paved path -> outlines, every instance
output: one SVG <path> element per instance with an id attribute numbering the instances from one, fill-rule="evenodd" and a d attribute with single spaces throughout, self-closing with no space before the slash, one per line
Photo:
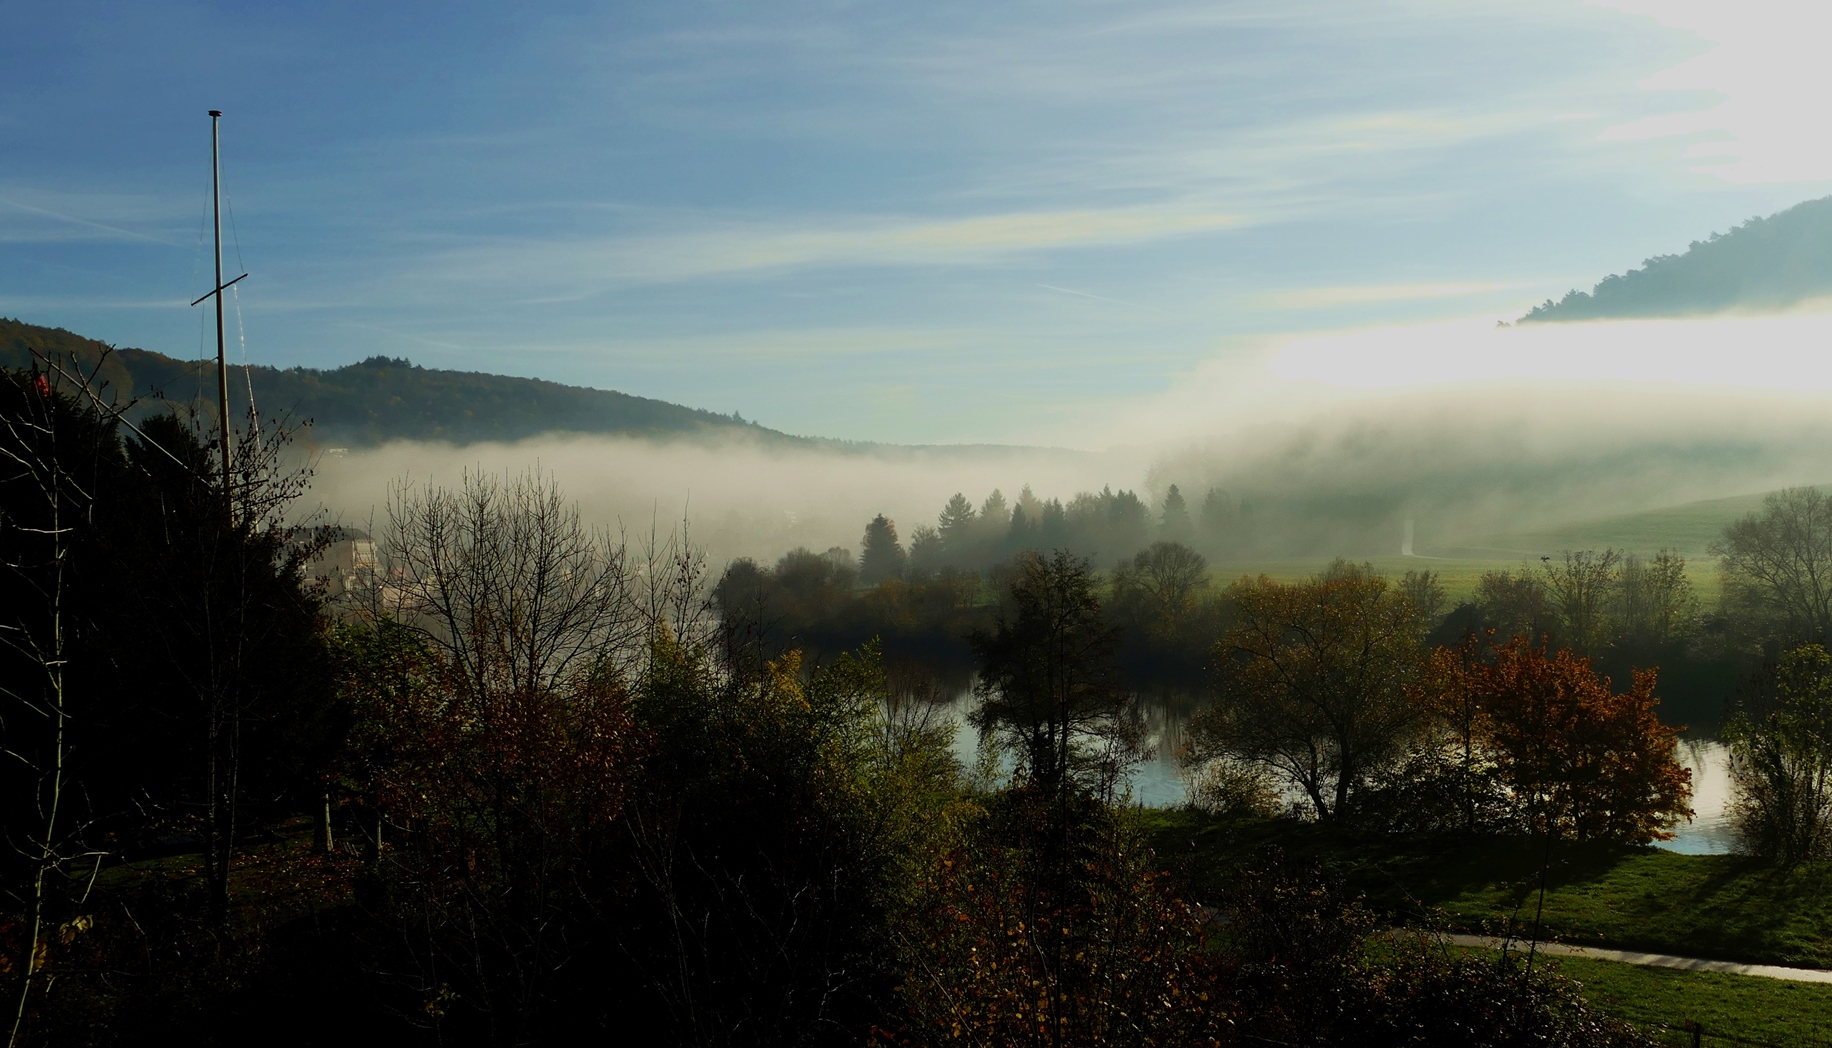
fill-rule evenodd
<path id="1" fill-rule="evenodd" d="M 1708 971 L 1757 976 L 1803 982 L 1832 984 L 1832 971 L 1769 965 L 1750 964 L 1545 942 L 1541 942 L 1535 947 L 1539 954 L 1585 957 L 1649 966 L 1687 970 Z M 1487 936 L 1460 934 L 1445 934 L 1445 940 L 1460 946 L 1499 949 L 1503 946 L 1503 940 Z M 1523 940 L 1515 940 L 1508 948 L 1525 954 L 1530 944 Z"/>

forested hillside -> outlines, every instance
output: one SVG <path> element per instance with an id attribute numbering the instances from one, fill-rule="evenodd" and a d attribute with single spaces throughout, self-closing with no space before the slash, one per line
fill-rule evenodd
<path id="1" fill-rule="evenodd" d="M 263 414 L 287 413 L 314 422 L 310 437 L 321 445 L 368 446 L 396 439 L 442 440 L 457 443 L 518 439 L 548 432 L 659 435 L 741 431 L 772 441 L 797 439 L 735 418 L 619 392 L 571 386 L 537 379 L 423 368 L 402 359 L 373 357 L 338 369 L 251 367 L 246 380 L 240 367 L 231 365 L 231 410 L 239 416 L 246 411 L 249 385 Z M 112 390 L 148 400 L 209 401 L 215 386 L 214 366 L 140 349 L 118 349 L 98 377 Z M 62 360 L 96 361 L 105 344 L 61 329 L 41 327 L 0 316 L 0 367 L 27 368 L 35 347 Z"/>
<path id="2" fill-rule="evenodd" d="M 1642 268 L 1606 277 L 1589 293 L 1573 289 L 1557 302 L 1549 299 L 1521 318 L 1521 322 L 1565 321 L 1623 317 L 1668 316 L 1716 312 L 1738 307 L 1780 307 L 1832 292 L 1832 196 L 1802 203 L 1766 218 L 1754 218 L 1729 232 L 1691 243 L 1683 254 L 1656 256 L 1645 261 Z"/>

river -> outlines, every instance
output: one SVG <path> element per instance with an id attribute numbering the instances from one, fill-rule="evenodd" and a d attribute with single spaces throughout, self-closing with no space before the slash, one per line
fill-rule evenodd
<path id="1" fill-rule="evenodd" d="M 1714 740 L 1681 740 L 1678 757 L 1693 773 L 1695 818 L 1676 827 L 1674 839 L 1658 846 L 1681 854 L 1727 854 L 1734 850 L 1734 834 L 1726 816 L 1731 793 L 1726 746 Z M 1131 802 L 1148 807 L 1173 807 L 1186 802 L 1186 784 L 1176 757 L 1188 719 L 1197 706 L 1188 696 L 1164 695 L 1145 701 L 1145 717 L 1150 755 L 1133 768 L 1128 782 Z M 970 688 L 958 693 L 942 707 L 958 726 L 954 743 L 956 757 L 971 768 L 978 759 L 978 734 L 965 718 L 975 702 Z"/>

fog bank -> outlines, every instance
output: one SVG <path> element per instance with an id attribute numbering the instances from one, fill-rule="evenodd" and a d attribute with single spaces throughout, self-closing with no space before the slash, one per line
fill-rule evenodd
<path id="1" fill-rule="evenodd" d="M 312 491 L 333 518 L 360 527 L 381 510 L 390 483 L 456 484 L 465 469 L 498 473 L 536 467 L 552 474 L 593 523 L 646 534 L 652 524 L 665 531 L 684 518 L 715 564 L 739 555 L 771 559 L 799 545 L 820 551 L 838 545 L 857 552 L 865 523 L 880 512 L 894 520 L 905 540 L 917 524 L 934 525 L 941 506 L 958 490 L 977 503 L 996 487 L 1012 498 L 1026 483 L 1039 492 L 1067 492 L 1143 478 L 1147 464 L 1143 451 L 1088 452 L 984 446 L 843 449 L 766 447 L 748 438 L 674 441 L 558 435 L 522 441 L 466 445 L 404 442 L 322 458 Z"/>
<path id="2" fill-rule="evenodd" d="M 1116 404 L 1085 419 L 1084 437 L 1113 447 L 1101 452 L 979 446 L 782 448 L 741 437 L 717 442 L 556 435 L 506 444 L 399 443 L 325 458 L 313 492 L 333 516 L 361 527 L 394 481 L 455 483 L 463 470 L 549 470 L 596 523 L 642 531 L 686 518 L 716 563 L 741 554 L 771 560 L 794 546 L 858 548 L 864 524 L 878 512 L 893 518 L 905 540 L 959 490 L 977 505 L 995 487 L 1011 500 L 1028 484 L 1038 498 L 1070 500 L 1078 491 L 1135 488 L 1156 511 L 1173 483 L 1197 514 L 1209 489 L 1221 489 L 1256 529 L 1231 547 L 1252 557 L 1396 554 L 1405 521 L 1414 521 L 1421 553 L 1496 534 L 1832 479 L 1832 349 L 1832 317 L 1806 310 L 1783 316 L 1496 327 L 1492 319 L 1286 337 L 1196 371 L 1159 396 Z"/>

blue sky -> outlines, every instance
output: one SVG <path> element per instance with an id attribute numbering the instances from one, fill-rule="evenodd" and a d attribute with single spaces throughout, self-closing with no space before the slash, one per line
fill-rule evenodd
<path id="1" fill-rule="evenodd" d="M 1832 86 L 1810 49 L 1826 20 L 1804 4 L 1483 2 L 1073 3 L 610 3 L 606 4 L 15 4 L 0 47 L 0 313 L 185 357 L 199 353 L 202 315 L 184 304 L 207 289 L 208 108 L 224 109 L 225 176 L 248 280 L 239 291 L 250 361 L 331 368 L 373 354 L 624 390 L 749 417 L 791 432 L 906 442 L 1112 442 L 1112 406 L 1171 393 L 1291 334 L 1505 315 L 1749 217 L 1832 191 L 1832 160 L 1815 107 Z"/>

